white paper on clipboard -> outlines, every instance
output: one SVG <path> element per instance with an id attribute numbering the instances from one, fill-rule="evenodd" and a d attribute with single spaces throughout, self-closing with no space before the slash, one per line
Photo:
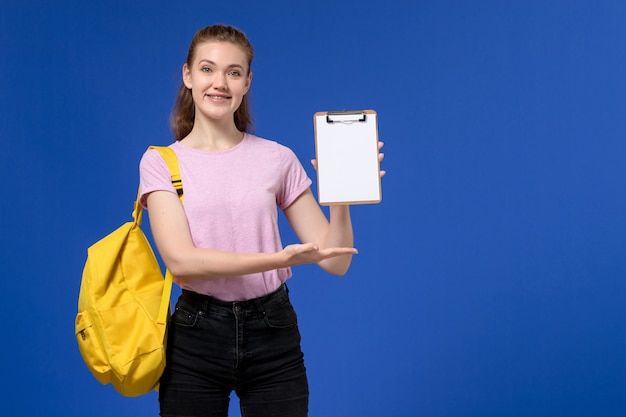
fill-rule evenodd
<path id="1" fill-rule="evenodd" d="M 370 204 L 379 203 L 382 199 L 382 193 L 380 175 L 380 165 L 378 159 L 378 138 L 377 113 L 372 110 L 361 110 L 357 111 L 325 112 L 316 112 L 314 117 L 318 186 L 318 202 L 323 205 L 338 204 Z"/>

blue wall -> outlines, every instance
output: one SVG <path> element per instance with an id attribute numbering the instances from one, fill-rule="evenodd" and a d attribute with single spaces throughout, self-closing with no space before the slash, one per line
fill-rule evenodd
<path id="1" fill-rule="evenodd" d="M 299 315 L 311 383 L 311 417 L 626 416 L 626 180 L 626 3 L 619 1 L 345 1 L 135 2 L 5 1 L 0 4 L 0 168 L 4 182 L 0 211 L 4 361 L 0 361 L 3 415 L 85 417 L 118 415 L 157 416 L 157 395 L 123 399 L 109 386 L 100 386 L 83 364 L 73 334 L 79 284 L 87 246 L 129 218 L 138 180 L 137 162 L 148 144 L 169 144 L 168 117 L 189 41 L 197 28 L 222 21 L 245 29 L 256 49 L 252 95 L 257 134 L 290 145 L 313 177 L 308 160 L 314 155 L 312 115 L 321 110 L 372 108 L 379 112 L 379 130 L 386 151 L 383 203 L 352 208 L 358 254 L 346 277 L 326 276 L 313 266 L 297 267 L 289 287 Z M 294 242 L 293 233 L 284 228 L 284 244 Z"/>

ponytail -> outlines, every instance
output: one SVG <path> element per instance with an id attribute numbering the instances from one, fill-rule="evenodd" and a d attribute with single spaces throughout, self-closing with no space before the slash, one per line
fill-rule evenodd
<path id="1" fill-rule="evenodd" d="M 191 131 L 193 127 L 195 118 L 195 104 L 194 104 L 191 92 L 183 83 L 179 89 L 171 116 L 170 124 L 176 141 L 179 141 L 186 137 Z"/>

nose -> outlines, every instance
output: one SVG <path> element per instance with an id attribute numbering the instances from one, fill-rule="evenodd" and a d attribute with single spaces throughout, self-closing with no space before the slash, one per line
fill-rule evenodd
<path id="1" fill-rule="evenodd" d="M 227 85 L 226 79 L 226 75 L 221 72 L 217 72 L 213 80 L 213 87 L 217 89 L 225 89 Z"/>

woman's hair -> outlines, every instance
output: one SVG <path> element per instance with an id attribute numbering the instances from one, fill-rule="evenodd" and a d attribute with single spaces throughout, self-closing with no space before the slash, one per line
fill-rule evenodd
<path id="1" fill-rule="evenodd" d="M 248 60 L 248 71 L 251 71 L 251 65 L 254 55 L 254 51 L 252 46 L 244 33 L 233 27 L 218 24 L 206 27 L 197 31 L 194 36 L 189 47 L 186 62 L 189 67 L 192 66 L 196 51 L 197 46 L 203 43 L 212 41 L 229 42 L 238 46 L 242 49 L 247 56 Z M 195 107 L 190 89 L 188 89 L 183 82 L 179 89 L 171 116 L 170 122 L 172 130 L 177 141 L 181 140 L 189 134 L 193 128 L 195 117 Z M 238 130 L 249 133 L 252 128 L 252 121 L 249 112 L 248 99 L 245 94 L 241 104 L 234 114 L 234 123 Z"/>

